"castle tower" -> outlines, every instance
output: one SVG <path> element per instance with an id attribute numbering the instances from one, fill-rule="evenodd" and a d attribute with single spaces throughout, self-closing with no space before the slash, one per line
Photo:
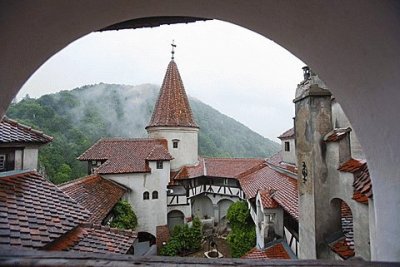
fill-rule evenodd
<path id="1" fill-rule="evenodd" d="M 160 92 L 149 124 L 146 128 L 149 138 L 165 138 L 168 142 L 168 148 L 169 152 L 174 158 L 171 162 L 171 170 L 177 170 L 186 165 L 195 165 L 198 161 L 198 134 L 199 128 L 194 119 L 184 87 L 183 83 L 173 56 L 174 51 L 172 49 L 172 58 L 168 66 Z"/>
<path id="2" fill-rule="evenodd" d="M 299 259 L 313 259 L 328 258 L 329 248 L 327 247 L 325 239 L 328 233 L 332 233 L 341 229 L 336 229 L 335 221 L 329 212 L 329 201 L 326 201 L 328 186 L 328 171 L 325 159 L 326 145 L 323 141 L 324 136 L 332 130 L 331 94 L 321 80 L 306 67 L 304 68 L 304 81 L 297 86 L 295 102 L 295 132 L 297 161 L 299 170 L 298 175 L 299 203 L 299 238 L 300 244 Z"/>

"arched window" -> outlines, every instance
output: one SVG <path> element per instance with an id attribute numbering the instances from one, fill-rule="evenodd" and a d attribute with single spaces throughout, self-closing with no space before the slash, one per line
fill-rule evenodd
<path id="1" fill-rule="evenodd" d="M 148 200 L 149 198 L 149 191 L 148 193 L 147 191 L 143 193 L 143 198 L 144 200 Z"/>
<path id="2" fill-rule="evenodd" d="M 158 199 L 158 192 L 157 191 L 153 191 L 152 194 L 152 199 Z"/>

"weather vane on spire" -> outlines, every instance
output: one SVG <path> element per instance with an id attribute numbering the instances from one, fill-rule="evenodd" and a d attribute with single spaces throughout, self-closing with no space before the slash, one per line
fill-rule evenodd
<path id="1" fill-rule="evenodd" d="M 171 59 L 174 60 L 174 52 L 175 54 L 174 48 L 176 48 L 176 44 L 174 43 L 174 39 L 171 44 L 172 48 L 171 55 L 172 53 L 172 55 Z"/>

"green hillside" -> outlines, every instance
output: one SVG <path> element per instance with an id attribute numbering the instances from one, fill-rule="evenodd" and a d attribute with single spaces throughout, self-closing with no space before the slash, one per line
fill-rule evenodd
<path id="1" fill-rule="evenodd" d="M 17 103 L 11 105 L 7 112 L 9 117 L 40 130 L 54 137 L 54 141 L 40 150 L 39 157 L 40 167 L 54 183 L 61 183 L 85 175 L 87 170 L 86 165 L 75 158 L 83 152 L 101 137 L 146 137 L 145 127 L 149 121 L 158 94 L 159 86 L 147 84 L 138 86 L 133 86 L 101 83 L 96 85 L 89 85 L 69 91 L 62 91 L 55 94 L 45 95 L 37 99 L 26 98 Z M 252 131 L 240 123 L 230 118 L 198 100 L 190 98 L 190 103 L 196 120 L 200 127 L 199 138 L 199 152 L 201 156 L 218 157 L 268 157 L 279 150 L 278 144 Z"/>

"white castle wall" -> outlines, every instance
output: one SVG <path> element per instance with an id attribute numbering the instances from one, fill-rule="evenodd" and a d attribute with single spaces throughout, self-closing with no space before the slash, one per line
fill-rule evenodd
<path id="1" fill-rule="evenodd" d="M 185 165 L 195 165 L 198 161 L 198 128 L 182 127 L 152 127 L 147 129 L 149 138 L 162 138 L 168 140 L 168 150 L 174 159 L 171 162 L 171 170 L 176 170 L 180 168 Z M 173 148 L 173 139 L 179 140 L 178 144 L 178 148 Z"/>
<path id="2" fill-rule="evenodd" d="M 118 174 L 112 174 L 102 175 L 104 178 L 112 180 L 129 188 L 132 190 L 123 196 L 132 206 L 138 218 L 138 226 L 136 230 L 138 232 L 144 231 L 156 235 L 156 226 L 161 225 L 167 225 L 167 185 L 169 181 L 170 173 L 170 164 L 168 161 L 164 161 L 163 165 L 163 169 L 156 169 L 156 161 L 150 161 L 149 166 L 151 169 L 151 173 L 140 173 Z M 143 200 L 143 194 L 145 191 L 149 191 L 150 197 L 148 200 Z M 158 191 L 158 199 L 152 199 L 152 191 Z"/>

